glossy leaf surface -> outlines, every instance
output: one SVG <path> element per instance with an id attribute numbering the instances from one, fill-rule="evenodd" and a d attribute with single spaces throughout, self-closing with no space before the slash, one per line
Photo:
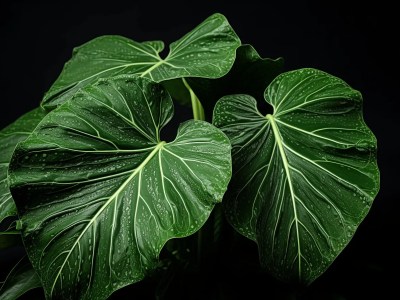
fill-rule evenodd
<path id="1" fill-rule="evenodd" d="M 135 74 L 146 77 L 158 82 L 175 78 L 180 78 L 189 76 L 211 78 L 217 78 L 226 74 L 233 65 L 236 54 L 236 50 L 240 45 L 240 40 L 223 15 L 215 14 L 208 18 L 180 39 L 170 44 L 168 55 L 164 58 L 160 57 L 160 52 L 164 47 L 163 41 L 151 41 L 140 43 L 121 36 L 104 36 L 96 38 L 79 47 L 75 48 L 71 60 L 67 62 L 59 77 L 46 94 L 41 105 L 47 108 L 53 108 L 67 100 L 80 88 L 94 82 L 99 78 L 104 78 L 121 74 Z"/>
<path id="2" fill-rule="evenodd" d="M 258 243 L 261 262 L 268 270 L 280 279 L 309 283 L 322 274 L 347 244 L 368 212 L 379 188 L 379 173 L 376 160 L 376 139 L 363 120 L 361 94 L 336 77 L 314 69 L 302 69 L 279 75 L 265 91 L 265 99 L 273 108 L 273 114 L 263 115 L 258 111 L 255 99 L 246 95 L 236 95 L 224 97 L 217 103 L 214 113 L 214 124 L 227 134 L 232 144 L 233 166 L 233 178 L 223 203 L 229 221 L 239 232 Z"/>
<path id="3" fill-rule="evenodd" d="M 9 189 L 9 184 L 7 178 L 7 173 L 10 160 L 16 146 L 19 142 L 27 138 L 27 137 L 34 129 L 40 121 L 45 116 L 45 112 L 40 108 L 36 108 L 22 116 L 14 122 L 0 131 L 0 143 L 1 147 L 0 154 L 0 223 L 7 217 L 12 216 L 16 216 L 17 213 L 16 208 Z"/>
<path id="4" fill-rule="evenodd" d="M 102 79 L 78 92 L 73 98 L 48 114 L 33 133 L 17 147 L 10 166 L 11 187 L 23 225 L 23 237 L 26 249 L 35 269 L 41 278 L 47 297 L 71 299 L 105 299 L 115 290 L 140 280 L 157 265 L 159 253 L 166 241 L 172 238 L 187 236 L 197 231 L 207 219 L 215 203 L 220 202 L 225 191 L 231 175 L 231 160 L 229 139 L 218 129 L 205 121 L 187 121 L 180 126 L 175 141 L 167 142 L 160 140 L 160 131 L 173 115 L 172 99 L 162 86 L 147 79 L 134 76 L 120 76 L 112 79 Z"/>

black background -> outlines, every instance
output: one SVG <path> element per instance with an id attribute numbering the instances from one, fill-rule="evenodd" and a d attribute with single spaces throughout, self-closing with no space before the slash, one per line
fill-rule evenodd
<path id="1" fill-rule="evenodd" d="M 107 2 L 79 2 L 55 1 L 51 3 L 36 1 L 0 1 L 0 100 L 0 128 L 4 127 L 26 112 L 36 107 L 71 55 L 72 49 L 100 35 L 117 34 L 139 41 L 160 39 L 168 44 L 179 38 L 214 12 L 223 13 L 244 43 L 251 43 L 263 57 L 284 57 L 286 70 L 307 67 L 318 68 L 341 78 L 364 94 L 364 119 L 378 138 L 378 162 L 381 173 L 381 189 L 369 214 L 359 228 L 351 242 L 328 270 L 308 288 L 292 293 L 292 287 L 279 283 L 257 269 L 257 250 L 251 241 L 240 240 L 236 249 L 226 249 L 226 255 L 219 253 L 218 261 L 191 275 L 192 283 L 187 280 L 175 284 L 167 295 L 169 299 L 241 299 L 247 296 L 251 299 L 294 299 L 295 295 L 300 299 L 358 299 L 385 298 L 396 292 L 399 271 L 397 242 L 399 235 L 398 230 L 399 210 L 397 191 L 395 184 L 398 180 L 397 146 L 398 132 L 395 103 L 398 99 L 399 76 L 395 74 L 399 51 L 395 43 L 399 36 L 398 18 L 395 14 L 396 9 L 383 1 L 358 4 L 347 1 L 265 1 L 255 2 L 207 1 L 174 3 L 170 1 L 160 3 L 146 0 L 121 2 L 111 0 Z M 145 281 L 130 288 L 116 292 L 112 298 L 153 299 L 154 283 Z M 13 260 L 1 252 L 0 269 L 2 274 Z M 190 118 L 185 109 L 176 111 L 180 118 Z"/>

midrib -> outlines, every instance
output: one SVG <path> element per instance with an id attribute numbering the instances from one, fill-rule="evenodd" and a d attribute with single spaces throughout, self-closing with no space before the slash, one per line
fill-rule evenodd
<path id="1" fill-rule="evenodd" d="M 296 231 L 298 255 L 298 274 L 301 279 L 301 253 L 299 233 L 299 223 L 297 214 L 297 210 L 294 190 L 291 178 L 290 170 L 289 169 L 289 165 L 284 148 L 282 143 L 282 139 L 277 125 L 273 115 L 267 113 L 266 118 L 270 121 L 276 144 L 277 144 L 282 161 L 289 186 L 290 191 L 295 223 Z"/>
<path id="2" fill-rule="evenodd" d="M 69 252 L 59 270 L 59 271 L 55 277 L 51 290 L 50 295 L 52 295 L 56 284 L 66 263 L 68 260 L 70 255 L 81 239 L 86 232 L 99 216 L 109 205 L 113 201 L 117 198 L 119 194 L 134 177 L 142 171 L 142 170 L 147 164 L 160 150 L 167 142 L 163 141 L 157 144 L 156 146 L 146 158 L 132 173 L 123 183 L 109 198 L 102 206 L 97 212 L 90 220 L 89 222 L 82 231 L 82 232 L 78 237 L 70 249 Z"/>

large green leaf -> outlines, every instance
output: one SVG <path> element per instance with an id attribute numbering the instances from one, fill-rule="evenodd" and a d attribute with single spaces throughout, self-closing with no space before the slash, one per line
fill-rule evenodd
<path id="1" fill-rule="evenodd" d="M 33 289 L 41 287 L 41 283 L 40 280 L 27 257 L 25 255 L 15 266 L 8 275 L 5 281 L 1 286 L 0 291 L 0 298 L 3 300 L 13 300 L 17 299 L 27 292 Z"/>
<path id="2" fill-rule="evenodd" d="M 1 147 L 0 154 L 0 223 L 7 217 L 16 215 L 16 208 L 10 192 L 7 177 L 7 172 L 10 160 L 15 148 L 18 143 L 26 138 L 30 134 L 45 115 L 45 113 L 41 108 L 37 108 L 20 117 L 14 122 L 0 131 L 0 143 Z"/>
<path id="3" fill-rule="evenodd" d="M 204 121 L 187 121 L 179 127 L 176 139 L 168 143 L 160 140 L 160 131 L 173 115 L 172 99 L 162 86 L 147 79 L 127 75 L 109 79 L 102 79 L 78 92 L 73 98 L 48 114 L 27 140 L 19 144 L 10 164 L 10 175 L 11 188 L 22 222 L 24 244 L 35 269 L 41 278 L 47 297 L 79 299 L 104 299 L 117 289 L 140 280 L 156 265 L 161 248 L 170 238 L 187 236 L 197 231 L 207 219 L 215 203 L 221 201 L 231 175 L 231 160 L 229 139 L 217 128 Z"/>
<path id="4" fill-rule="evenodd" d="M 274 113 L 264 116 L 257 109 L 257 103 L 252 97 L 245 95 L 235 95 L 224 97 L 217 103 L 214 113 L 214 124 L 227 134 L 232 143 L 233 177 L 228 193 L 224 199 L 226 213 L 230 222 L 239 232 L 258 243 L 261 262 L 270 272 L 281 279 L 309 283 L 322 274 L 351 239 L 357 227 L 366 215 L 379 188 L 379 173 L 376 160 L 376 139 L 363 121 L 361 94 L 336 77 L 314 69 L 303 69 L 279 75 L 265 91 L 265 98 L 273 107 Z"/>
<path id="5" fill-rule="evenodd" d="M 217 78 L 226 74 L 234 63 L 236 50 L 240 45 L 240 40 L 223 15 L 215 14 L 208 18 L 180 39 L 170 44 L 169 53 L 164 59 L 158 54 L 164 48 L 163 41 L 154 41 L 139 43 L 120 36 L 104 36 L 96 38 L 79 47 L 74 49 L 73 56 L 66 64 L 59 77 L 46 94 L 41 105 L 47 108 L 53 108 L 68 99 L 80 88 L 95 81 L 99 78 L 104 78 L 120 74 L 137 74 L 143 77 L 147 77 L 157 82 L 175 78 L 180 78 L 190 76 L 212 78 Z"/>

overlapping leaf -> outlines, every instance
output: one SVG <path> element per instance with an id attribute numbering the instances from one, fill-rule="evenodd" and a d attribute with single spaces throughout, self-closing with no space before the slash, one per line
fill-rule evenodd
<path id="1" fill-rule="evenodd" d="M 25 114 L 11 124 L 0 131 L 0 143 L 1 147 L 0 154 L 0 223 L 7 217 L 16 215 L 16 208 L 10 192 L 7 177 L 7 172 L 10 160 L 16 145 L 30 134 L 45 115 L 45 113 L 40 107 Z"/>
<path id="2" fill-rule="evenodd" d="M 80 88 L 94 82 L 99 78 L 104 78 L 120 74 L 137 74 L 151 79 L 158 82 L 170 79 L 190 76 L 194 77 L 217 78 L 226 74 L 234 63 L 236 50 L 240 45 L 240 40 L 223 15 L 219 14 L 214 14 L 180 39 L 170 44 L 169 53 L 165 58 L 161 58 L 160 53 L 164 47 L 163 41 L 154 41 L 139 43 L 120 36 L 105 36 L 99 37 L 75 49 L 72 58 L 65 66 L 59 77 L 46 94 L 41 105 L 47 108 L 53 108 L 72 96 Z"/>
<path id="3" fill-rule="evenodd" d="M 236 95 L 224 97 L 217 103 L 214 113 L 214 124 L 228 135 L 232 144 L 233 166 L 233 178 L 224 201 L 226 213 L 230 222 L 239 232 L 258 243 L 262 264 L 277 277 L 286 280 L 309 283 L 322 274 L 351 239 L 357 227 L 366 215 L 379 188 L 379 173 L 376 160 L 376 139 L 363 121 L 361 94 L 336 77 L 314 69 L 303 69 L 282 74 L 275 79 L 265 91 L 265 99 L 273 106 L 274 114 L 264 116 L 258 111 L 256 101 L 248 95 Z"/>
<path id="4" fill-rule="evenodd" d="M 261 58 L 255 49 L 250 45 L 242 45 L 237 50 L 237 56 L 234 64 L 228 74 L 218 79 L 194 78 L 188 78 L 186 79 L 189 84 L 200 100 L 204 107 L 205 111 L 211 115 L 217 101 L 224 96 L 234 94 L 245 94 L 250 95 L 258 99 L 262 99 L 264 91 L 271 81 L 283 71 L 283 58 L 274 59 L 266 58 Z"/>
<path id="5" fill-rule="evenodd" d="M 40 280 L 27 257 L 26 256 L 21 259 L 11 271 L 8 275 L 5 281 L 0 288 L 0 298 L 3 300 L 13 300 L 17 299 L 27 292 L 33 289 L 41 287 L 41 283 Z"/>
<path id="6" fill-rule="evenodd" d="M 10 165 L 10 176 L 11 188 L 23 225 L 23 237 L 26 249 L 35 269 L 41 278 L 47 297 L 71 299 L 104 299 L 117 289 L 140 280 L 156 266 L 159 253 L 166 241 L 175 237 L 184 237 L 197 231 L 207 219 L 215 203 L 221 201 L 231 175 L 230 143 L 228 139 L 219 129 L 204 121 L 187 121 L 179 127 L 176 139 L 168 143 L 160 139 L 160 131 L 173 115 L 173 108 L 171 98 L 160 85 L 143 78 L 132 76 L 121 76 L 109 79 L 102 79 L 78 92 L 73 98 L 48 114 L 29 138 L 18 146 Z"/>

